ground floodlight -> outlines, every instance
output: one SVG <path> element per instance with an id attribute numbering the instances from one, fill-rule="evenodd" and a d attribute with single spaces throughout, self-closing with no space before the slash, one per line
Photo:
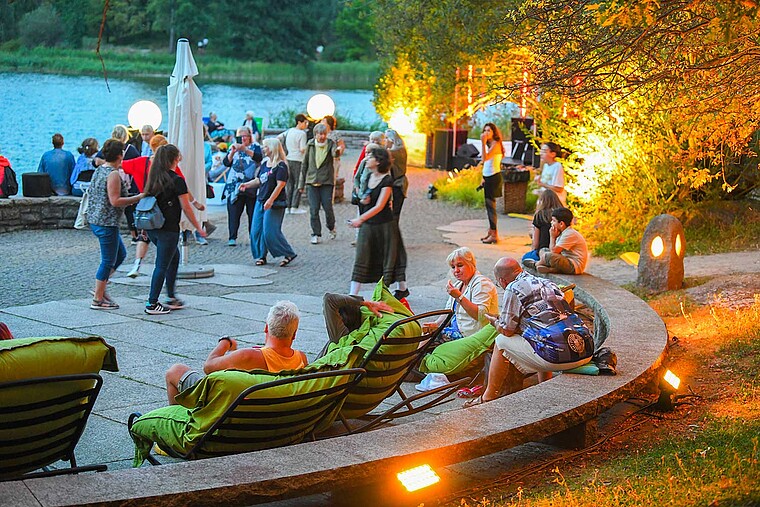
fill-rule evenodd
<path id="1" fill-rule="evenodd" d="M 417 491 L 437 483 L 440 481 L 440 477 L 436 473 L 428 464 L 426 464 L 400 472 L 396 475 L 398 479 L 406 489 L 409 492 Z"/>
<path id="2" fill-rule="evenodd" d="M 662 411 L 671 411 L 674 407 L 675 395 L 679 387 L 681 382 L 679 377 L 669 370 L 667 369 L 660 382 L 660 394 L 657 402 L 654 407 Z"/>
<path id="3" fill-rule="evenodd" d="M 332 99 L 327 94 L 316 94 L 310 98 L 307 104 L 307 112 L 310 118 L 315 120 L 319 120 L 329 115 L 333 115 L 335 111 L 335 105 Z"/>
<path id="4" fill-rule="evenodd" d="M 162 114 L 160 108 L 153 102 L 146 100 L 141 100 L 134 103 L 131 107 L 128 113 L 128 120 L 132 128 L 140 130 L 145 125 L 151 125 L 154 130 L 158 130 L 162 121 Z"/>

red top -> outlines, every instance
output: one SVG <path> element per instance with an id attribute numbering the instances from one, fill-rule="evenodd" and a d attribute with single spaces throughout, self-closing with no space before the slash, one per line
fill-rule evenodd
<path id="1" fill-rule="evenodd" d="M 122 168 L 126 174 L 132 176 L 137 186 L 140 193 L 142 193 L 147 179 L 147 175 L 150 165 L 150 161 L 149 157 L 142 156 L 132 159 L 122 161 Z M 179 166 L 174 170 L 180 177 L 185 178 Z"/>
<path id="2" fill-rule="evenodd" d="M 362 161 L 365 158 L 366 154 L 366 145 L 364 145 L 361 151 L 355 167 L 353 173 L 354 177 L 355 176 Z"/>

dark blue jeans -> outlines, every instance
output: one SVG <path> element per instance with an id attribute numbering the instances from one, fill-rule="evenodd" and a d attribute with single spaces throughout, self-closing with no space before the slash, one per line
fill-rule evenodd
<path id="1" fill-rule="evenodd" d="M 152 277 L 148 302 L 152 305 L 158 302 L 159 297 L 164 284 L 166 284 L 168 298 L 175 298 L 175 289 L 176 279 L 180 256 L 178 247 L 179 237 L 179 232 L 171 232 L 159 230 L 149 230 L 147 233 L 149 238 L 156 246 L 157 251 L 156 255 L 155 266 Z"/>
<path id="2" fill-rule="evenodd" d="M 99 267 L 96 274 L 96 279 L 100 281 L 107 281 L 113 271 L 120 266 L 126 257 L 126 249 L 119 234 L 119 228 L 115 226 L 102 226 L 90 224 L 91 230 L 98 239 L 100 244 L 101 260 Z"/>
<path id="3" fill-rule="evenodd" d="M 242 191 L 238 196 L 234 203 L 229 202 L 229 198 L 227 201 L 229 239 L 237 239 L 238 235 L 238 231 L 242 214 L 245 208 L 247 215 L 247 221 L 250 232 L 250 229 L 256 202 L 256 197 L 249 195 Z"/>

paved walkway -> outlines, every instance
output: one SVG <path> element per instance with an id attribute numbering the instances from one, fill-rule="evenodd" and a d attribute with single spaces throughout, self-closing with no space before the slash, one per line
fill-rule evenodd
<path id="1" fill-rule="evenodd" d="M 220 335 L 234 336 L 244 345 L 263 344 L 263 327 L 269 306 L 278 299 L 291 299 L 301 308 L 302 318 L 296 344 L 313 360 L 325 342 L 324 323 L 321 314 L 321 296 L 326 291 L 345 292 L 348 288 L 354 250 L 349 243 L 354 234 L 343 223 L 356 212 L 351 204 L 337 204 L 336 209 L 339 239 L 310 246 L 308 214 L 286 216 L 284 230 L 299 256 L 288 268 L 253 266 L 245 226 L 241 227 L 238 247 L 227 247 L 226 212 L 223 208 L 210 210 L 219 228 L 205 248 L 194 244 L 190 248 L 190 262 L 214 266 L 217 275 L 210 279 L 181 281 L 178 291 L 189 307 L 165 316 L 147 316 L 143 311 L 152 266 L 145 265 L 144 275 L 134 280 L 116 275 L 110 291 L 122 308 L 112 312 L 90 311 L 88 294 L 99 258 L 97 243 L 90 233 L 72 230 L 26 231 L 4 234 L 0 240 L 0 268 L 4 288 L 0 295 L 0 317 L 18 337 L 61 335 L 100 335 L 117 348 L 119 373 L 102 372 L 105 384 L 76 453 L 81 464 L 107 463 L 111 469 L 129 467 L 133 447 L 126 431 L 126 419 L 131 411 L 145 412 L 166 404 L 163 373 L 172 363 L 184 362 L 199 368 Z M 418 312 L 440 308 L 445 300 L 444 285 L 449 272 L 444 260 L 455 244 L 473 247 L 482 271 L 489 276 L 495 260 L 504 255 L 521 256 L 528 248 L 528 220 L 500 217 L 501 240 L 498 245 L 482 245 L 478 239 L 487 229 L 484 211 L 467 209 L 426 198 L 427 185 L 442 173 L 424 169 L 410 169 L 410 194 L 403 211 L 402 228 L 409 256 L 410 305 Z M 686 258 L 686 276 L 699 276 L 737 272 L 760 272 L 760 260 L 755 252 Z M 593 259 L 588 272 L 622 285 L 635 280 L 635 269 L 621 262 Z M 345 176 L 353 166 L 350 156 L 343 159 Z M 128 265 L 134 254 L 134 247 L 129 247 Z"/>

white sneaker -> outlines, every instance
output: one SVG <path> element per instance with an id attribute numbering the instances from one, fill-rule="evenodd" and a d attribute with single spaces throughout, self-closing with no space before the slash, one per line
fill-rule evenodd
<path id="1" fill-rule="evenodd" d="M 316 235 L 312 235 L 311 238 L 310 243 L 315 245 L 320 243 L 321 242 L 321 238 L 320 237 Z"/>
<path id="2" fill-rule="evenodd" d="M 139 275 L 140 265 L 141 264 L 135 264 L 126 276 L 130 278 L 135 278 Z"/>
<path id="3" fill-rule="evenodd" d="M 329 237 L 331 240 L 335 240 L 337 237 L 337 231 L 334 229 L 329 231 Z"/>

